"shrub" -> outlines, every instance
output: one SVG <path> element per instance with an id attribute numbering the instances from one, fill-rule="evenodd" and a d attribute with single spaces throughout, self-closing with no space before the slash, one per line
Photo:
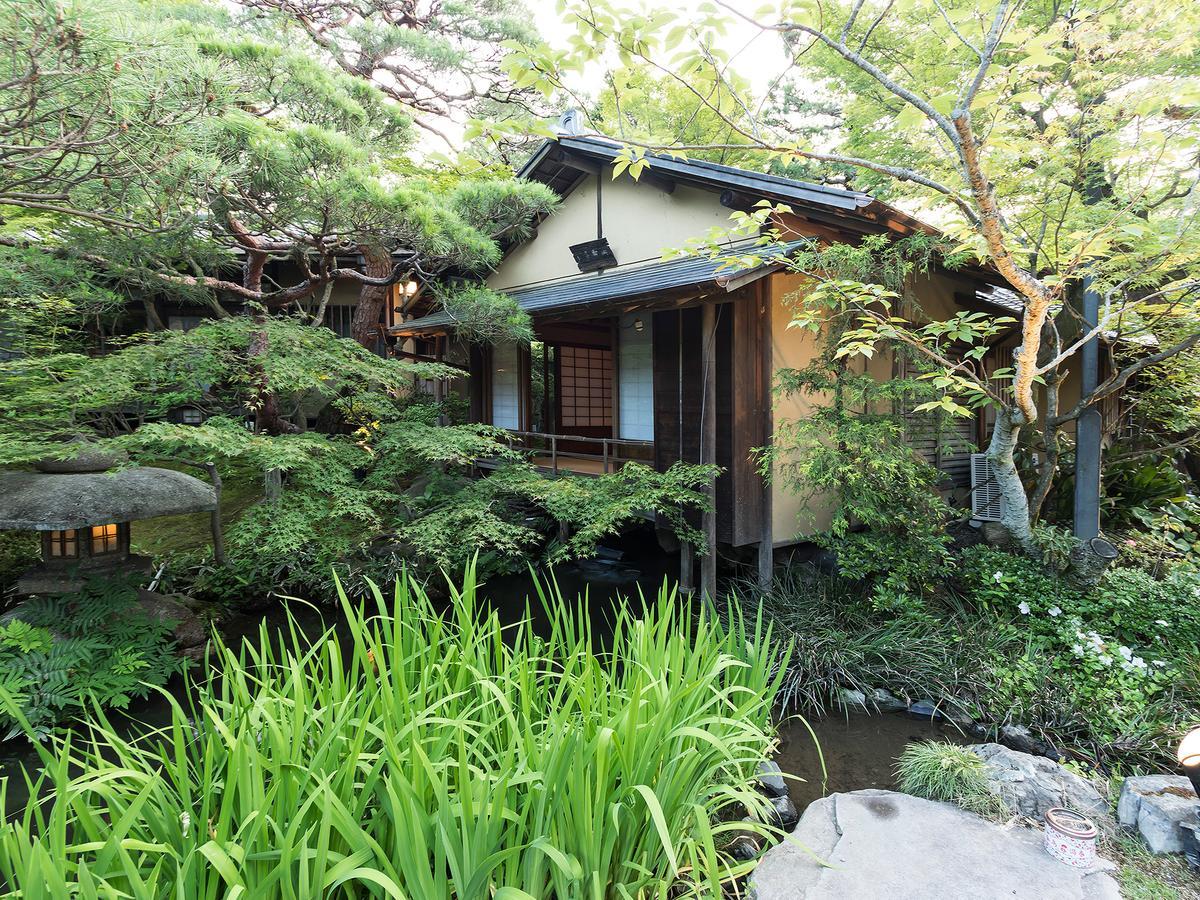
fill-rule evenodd
<path id="1" fill-rule="evenodd" d="M 953 803 L 969 811 L 986 816 L 1003 816 L 1008 810 L 1002 799 L 988 785 L 986 764 L 980 757 L 968 749 L 945 742 L 924 741 L 909 743 L 898 760 L 897 771 L 901 790 L 905 793 L 931 800 Z"/>
<path id="2" fill-rule="evenodd" d="M 693 617 L 664 589 L 641 618 L 618 611 L 609 650 L 599 645 L 586 609 L 547 595 L 548 633 L 535 636 L 529 619 L 507 626 L 477 603 L 474 573 L 467 572 L 448 615 L 432 606 L 413 579 L 400 580 L 390 601 L 353 602 L 341 594 L 348 640 L 331 631 L 309 644 L 294 628 L 284 637 L 266 629 L 239 651 L 217 644 L 222 673 L 200 683 L 192 709 L 174 705 L 171 723 L 145 740 L 125 740 L 101 718 L 88 739 L 60 738 L 44 749 L 43 799 L 0 827 L 0 875 L 10 890 L 103 895 L 209 897 L 243 892 L 262 899 L 280 897 L 591 898 L 661 895 L 672 889 L 715 896 L 749 869 L 719 849 L 747 823 L 723 821 L 744 805 L 765 812 L 753 785 L 756 767 L 769 751 L 778 659 L 761 624 Z"/>
<path id="3" fill-rule="evenodd" d="M 172 624 L 150 617 L 136 605 L 136 591 L 125 582 L 92 580 L 78 594 L 24 601 L 18 617 L 0 626 L 0 688 L 11 700 L 0 714 L 0 721 L 10 728 L 9 739 L 21 732 L 23 725 L 34 738 L 44 738 L 55 724 L 84 712 L 91 705 L 125 708 L 133 697 L 145 697 L 155 686 L 164 684 L 181 666 L 172 649 Z"/>
<path id="4" fill-rule="evenodd" d="M 39 535 L 33 532 L 0 531 L 0 595 L 4 594 L 25 571 L 37 563 L 40 558 L 40 548 Z"/>
<path id="5" fill-rule="evenodd" d="M 1010 652 L 987 657 L 981 708 L 993 721 L 1017 721 L 1035 726 L 1055 744 L 1072 744 L 1099 761 L 1155 767 L 1167 758 L 1179 732 L 1200 713 L 1196 658 L 1200 640 L 1200 574 L 1178 567 L 1160 581 L 1133 567 L 1110 570 L 1096 588 L 1083 592 L 1031 559 L 977 546 L 964 551 L 956 585 L 981 614 L 993 618 L 993 629 L 1013 635 Z"/>

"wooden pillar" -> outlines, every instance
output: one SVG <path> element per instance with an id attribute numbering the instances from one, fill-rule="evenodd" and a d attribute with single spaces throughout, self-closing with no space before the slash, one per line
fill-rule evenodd
<path id="1" fill-rule="evenodd" d="M 772 327 L 770 278 L 757 282 L 758 321 L 760 329 L 759 389 L 760 395 L 759 418 L 762 425 L 761 446 L 769 450 L 773 437 L 773 409 L 772 382 L 773 368 Z M 761 477 L 763 494 L 760 506 L 760 537 L 758 545 L 758 584 L 761 589 L 768 590 L 773 580 L 773 485 L 769 478 Z"/>
<path id="2" fill-rule="evenodd" d="M 691 542 L 683 541 L 680 545 L 680 565 L 679 592 L 685 594 L 692 594 L 694 590 L 694 576 L 695 554 Z"/>
<path id="3" fill-rule="evenodd" d="M 702 346 L 701 350 L 703 381 L 703 392 L 700 449 L 700 463 L 710 465 L 716 464 L 716 355 L 717 305 L 710 302 L 702 306 Z M 716 599 L 716 476 L 708 480 L 705 491 L 712 508 L 703 514 L 702 525 L 708 550 L 702 558 L 700 586 L 702 597 L 710 602 Z"/>
<path id="4" fill-rule="evenodd" d="M 550 367 L 549 344 L 542 341 L 542 376 L 543 386 L 542 409 L 542 432 L 547 434 L 554 433 L 551 417 L 551 398 L 552 378 Z"/>

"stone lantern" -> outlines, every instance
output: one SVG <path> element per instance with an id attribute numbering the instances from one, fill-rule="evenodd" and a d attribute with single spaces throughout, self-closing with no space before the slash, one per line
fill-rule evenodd
<path id="1" fill-rule="evenodd" d="M 130 522 L 159 516 L 215 511 L 217 503 L 215 490 L 203 481 L 178 471 L 152 467 L 111 468 L 122 460 L 110 454 L 86 450 L 72 460 L 43 460 L 36 471 L 0 471 L 0 530 L 38 530 L 42 539 L 42 562 L 19 578 L 16 591 L 27 595 L 78 592 L 87 577 L 133 574 L 150 571 L 150 559 L 130 553 Z"/>

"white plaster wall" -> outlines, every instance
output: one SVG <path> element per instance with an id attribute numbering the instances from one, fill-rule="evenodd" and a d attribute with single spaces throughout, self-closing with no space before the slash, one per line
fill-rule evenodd
<path id="1" fill-rule="evenodd" d="M 703 236 L 713 227 L 728 227 L 730 210 L 720 205 L 717 193 L 679 185 L 669 195 L 645 182 L 635 182 L 625 174 L 613 181 L 606 171 L 602 173 L 603 229 L 620 267 L 660 260 L 664 251 L 683 247 L 689 238 Z M 491 287 L 503 290 L 570 276 L 596 277 L 579 272 L 568 247 L 596 238 L 596 176 L 589 176 L 564 201 L 558 211 L 542 223 L 535 238 L 511 252 L 487 281 Z"/>
<path id="2" fill-rule="evenodd" d="M 652 315 L 635 313 L 621 316 L 619 320 L 618 343 L 618 397 L 619 437 L 628 440 L 654 441 L 654 429 L 652 331 Z M 636 329 L 640 321 L 641 330 Z"/>

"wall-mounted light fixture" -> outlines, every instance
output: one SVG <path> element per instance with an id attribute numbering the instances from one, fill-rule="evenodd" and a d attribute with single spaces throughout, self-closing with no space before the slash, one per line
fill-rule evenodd
<path id="1" fill-rule="evenodd" d="M 639 332 L 639 333 L 643 331 L 645 326 L 643 321 L 640 317 L 634 319 L 632 324 L 635 331 Z"/>
<path id="2" fill-rule="evenodd" d="M 404 293 L 409 297 L 415 296 L 419 288 L 418 282 L 414 280 L 408 280 L 404 287 Z"/>

